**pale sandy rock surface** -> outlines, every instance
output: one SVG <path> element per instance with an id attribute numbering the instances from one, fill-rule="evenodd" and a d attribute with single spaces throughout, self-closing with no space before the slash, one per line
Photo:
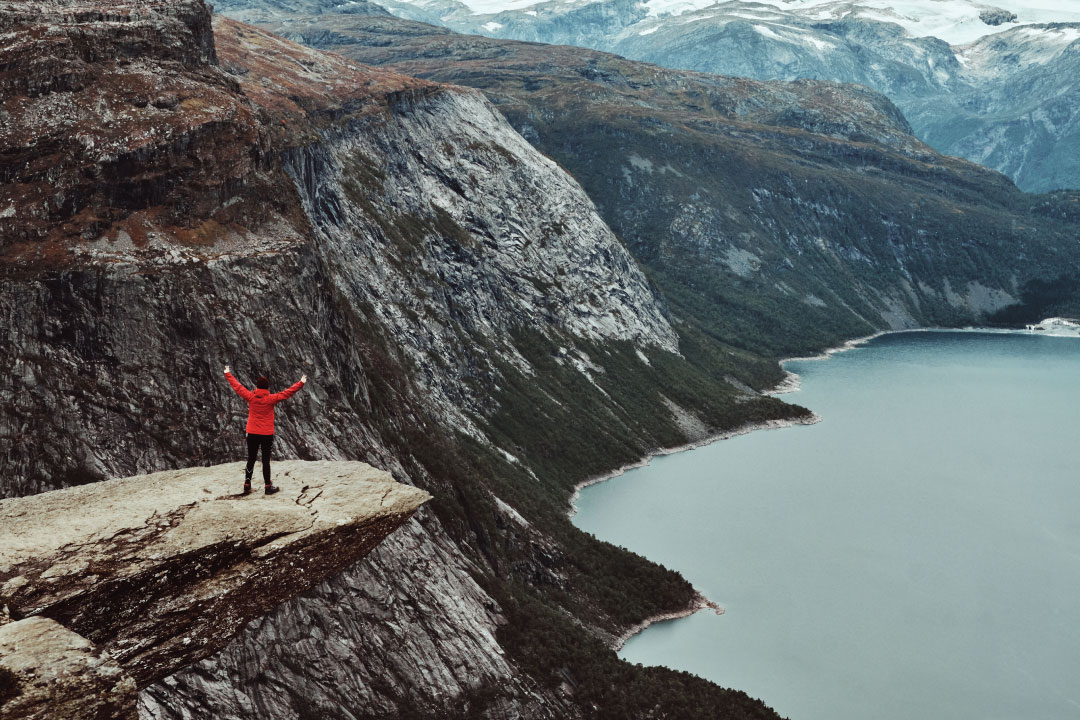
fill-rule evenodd
<path id="1" fill-rule="evenodd" d="M 0 660 L 2 667 L 13 673 L 16 685 L 13 695 L 0 693 L 0 716 L 8 720 L 51 720 L 62 718 L 135 720 L 135 684 L 117 665 L 81 636 L 46 618 L 29 618 L 24 620 L 0 626 Z"/>
<path id="2" fill-rule="evenodd" d="M 115 480 L 0 502 L 0 593 L 15 614 L 51 617 L 103 647 L 143 686 L 215 652 L 225 645 L 247 622 L 357 562 L 431 497 L 422 490 L 394 482 L 389 474 L 358 462 L 284 462 L 275 465 L 279 494 L 238 496 L 243 470 L 242 463 L 172 471 Z"/>

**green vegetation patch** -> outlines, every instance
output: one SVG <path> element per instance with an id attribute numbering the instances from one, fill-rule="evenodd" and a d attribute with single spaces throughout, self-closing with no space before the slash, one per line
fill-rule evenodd
<path id="1" fill-rule="evenodd" d="M 726 689 L 689 673 L 658 667 L 644 667 L 621 661 L 614 652 L 597 639 L 583 634 L 570 618 L 556 610 L 532 593 L 519 593 L 512 596 L 497 596 L 510 621 L 498 630 L 499 643 L 509 649 L 517 661 L 534 676 L 564 690 L 585 712 L 585 717 L 606 720 L 625 720 L 629 718 L 663 718 L 667 720 L 699 720 L 703 718 L 722 718 L 726 720 L 778 720 L 778 716 L 770 707 L 740 691 Z"/>

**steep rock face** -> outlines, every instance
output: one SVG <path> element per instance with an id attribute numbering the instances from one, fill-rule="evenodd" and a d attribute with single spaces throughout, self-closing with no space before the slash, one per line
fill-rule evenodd
<path id="1" fill-rule="evenodd" d="M 221 649 L 246 623 L 359 561 L 431 497 L 424 491 L 394 482 L 389 474 L 358 462 L 279 463 L 277 481 L 283 490 L 275 496 L 219 494 L 234 484 L 242 464 L 172 471 L 102 482 L 34 496 L 0 500 L 0 583 L 6 608 L 17 616 L 39 616 L 53 619 L 94 642 L 142 688 Z"/>
<path id="2" fill-rule="evenodd" d="M 544 691 L 519 673 L 496 640 L 497 627 L 506 622 L 498 607 L 470 576 L 471 566 L 444 533 L 432 532 L 428 517 L 395 533 L 361 565 L 329 581 L 305 597 L 286 604 L 272 617 L 252 623 L 244 634 L 213 659 L 203 661 L 140 694 L 140 717 L 170 720 L 206 717 L 241 720 L 258 717 L 293 720 L 310 717 L 347 718 L 352 713 L 387 717 L 406 709 L 448 716 L 471 707 L 486 707 L 485 717 L 573 718 L 580 712 L 573 704 Z"/>
<path id="3" fill-rule="evenodd" d="M 600 341 L 621 339 L 677 352 L 677 339 L 632 260 L 597 215 L 586 195 L 508 126 L 477 94 L 460 96 L 441 95 L 411 109 L 392 125 L 384 123 L 377 133 L 365 128 L 331 134 L 316 148 L 301 150 L 288 159 L 285 167 L 296 180 L 305 208 L 332 264 L 353 269 L 341 282 L 357 301 L 378 296 L 377 319 L 406 348 L 429 397 L 443 416 L 467 428 L 466 412 L 485 414 L 493 410 L 489 395 L 467 392 L 466 378 L 494 374 L 487 347 L 530 372 L 509 338 L 513 328 L 553 326 L 570 335 Z M 411 224 L 425 229 L 426 237 L 418 244 L 402 231 Z M 356 183 L 368 183 L 370 192 L 360 195 Z M 380 223 L 370 234 L 356 230 Z"/>
<path id="4" fill-rule="evenodd" d="M 320 375 L 279 411 L 275 455 L 329 458 L 362 457 L 407 477 L 382 435 L 395 427 L 378 427 L 397 401 L 409 414 L 405 377 L 388 374 L 389 361 L 370 340 L 345 331 L 349 324 L 309 248 L 267 243 L 213 260 L 158 247 L 129 269 L 88 268 L 37 284 L 12 286 L 26 294 L 5 297 L 15 344 L 5 349 L 19 366 L 19 385 L 3 417 L 17 428 L 8 464 L 14 476 L 6 491 L 24 494 L 61 484 L 108 477 L 136 464 L 139 470 L 228 459 L 240 454 L 244 407 L 218 378 L 218 365 L 238 356 L 278 377 L 309 360 Z M 348 573 L 373 574 L 387 583 L 364 582 L 364 595 L 352 592 L 357 582 L 343 579 L 349 591 L 333 593 L 331 603 L 320 599 L 327 585 L 273 613 L 255 630 L 244 631 L 221 660 L 209 661 L 223 679 L 218 691 L 198 696 L 197 702 L 226 709 L 237 687 L 280 709 L 314 702 L 330 708 L 356 707 L 366 695 L 355 695 L 356 685 L 331 683 L 319 694 L 312 683 L 280 682 L 278 670 L 250 660 L 278 652 L 290 656 L 276 667 L 303 674 L 303 668 L 323 665 L 328 674 L 361 673 L 354 663 L 338 665 L 339 655 L 327 656 L 324 643 L 304 643 L 301 661 L 295 646 L 275 648 L 276 627 L 294 627 L 297 616 L 318 623 L 320 607 L 333 604 L 343 631 L 374 675 L 394 653 L 421 678 L 443 677 L 449 668 L 489 668 L 463 679 L 459 687 L 499 686 L 528 698 L 529 680 L 520 679 L 511 662 L 492 662 L 493 652 L 485 642 L 463 643 L 459 637 L 486 637 L 499 606 L 469 578 L 469 565 L 436 518 L 428 517 L 417 541 L 429 562 L 418 566 L 407 549 L 395 544 Z M 404 682 L 380 691 L 379 708 L 416 702 L 435 711 L 458 697 L 422 682 Z M 403 630 L 393 643 L 379 641 L 364 607 L 375 607 L 378 619 Z M 438 586 L 431 584 L 431 567 L 437 562 L 450 579 Z M 167 694 L 162 706 L 180 713 L 186 705 Z M 230 492 L 240 487 L 241 469 L 232 470 Z M 416 613 L 429 618 L 423 625 L 406 621 Z M 149 257 L 158 257 L 157 272 L 147 272 Z M 206 357 L 206 347 L 218 348 L 219 358 Z M 276 277 L 291 278 L 285 285 L 267 281 Z M 179 376 L 197 379 L 189 384 L 174 382 Z M 52 432 L 38 431 L 53 422 Z"/>
<path id="5" fill-rule="evenodd" d="M 905 102 L 905 109 L 921 136 L 934 146 L 981 163 L 1009 175 L 1020 187 L 1033 192 L 1080 187 L 1080 90 L 1080 23 L 1045 25 L 1030 25 L 989 36 L 959 50 L 957 56 L 963 63 L 970 86 L 946 95 Z"/>
<path id="6" fill-rule="evenodd" d="M 883 96 L 861 88 L 818 82 L 768 83 L 668 70 L 592 51 L 449 34 L 445 30 L 393 18 L 354 18 L 325 15 L 296 17 L 270 26 L 280 32 L 421 77 L 482 87 L 522 134 L 574 173 L 638 258 L 651 269 L 681 318 L 694 318 L 712 333 L 757 352 L 779 355 L 805 352 L 806 345 L 827 345 L 843 336 L 916 325 L 972 322 L 1014 301 L 1025 281 L 1051 276 L 1076 262 L 1073 222 L 1042 211 L 1041 205 L 1069 207 L 1066 197 L 1028 198 L 1001 175 L 938 153 L 916 139 L 900 112 Z"/>
<path id="7" fill-rule="evenodd" d="M 267 193 L 268 185 L 258 174 L 265 148 L 252 109 L 236 92 L 236 82 L 214 67 L 215 55 L 209 11 L 200 0 L 152 2 L 0 2 L 0 29 L 16 39 L 0 48 L 3 121 L 0 125 L 0 182 L 5 187 L 0 210 L 0 250 L 9 256 L 26 250 L 27 241 L 40 255 L 43 241 L 59 242 L 64 237 L 95 239 L 108 232 L 121 232 L 140 240 L 159 229 L 181 227 L 188 240 L 197 241 L 227 224 L 252 220 L 254 196 Z"/>
<path id="8" fill-rule="evenodd" d="M 497 501 L 486 465 L 454 464 L 454 430 L 491 431 L 476 413 L 506 410 L 489 399 L 505 381 L 597 402 L 601 412 L 629 414 L 592 381 L 580 346 L 680 363 L 674 332 L 646 281 L 571 178 L 518 139 L 475 93 L 362 67 L 229 21 L 217 22 L 215 57 L 192 65 L 171 56 L 173 45 L 141 37 L 141 9 L 109 4 L 110 14 L 69 21 L 71 3 L 49 3 L 46 36 L 62 40 L 93 31 L 97 50 L 75 62 L 88 83 L 73 96 L 50 81 L 5 93 L 5 197 L 1 305 L 7 336 L 0 353 L 8 367 L 0 408 L 3 495 L 24 495 L 123 475 L 234 459 L 242 447 L 243 407 L 220 378 L 220 367 L 231 362 L 242 381 L 265 372 L 277 386 L 307 370 L 312 382 L 279 411 L 274 454 L 312 459 L 362 459 L 433 491 L 436 510 L 410 526 L 413 542 L 399 542 L 244 631 L 218 657 L 145 691 L 144 713 L 186 717 L 208 705 L 241 718 L 264 706 L 279 716 L 349 717 L 368 706 L 388 714 L 469 712 L 487 717 L 575 717 L 580 711 L 560 675 L 524 670 L 500 637 L 514 592 L 553 593 L 611 631 L 690 597 L 686 582 L 645 562 L 608 551 L 650 578 L 644 599 L 620 617 L 567 578 L 600 569 L 574 567 L 549 532 L 564 525 L 562 490 L 540 482 L 518 461 L 481 441 L 475 455 L 499 460 L 500 481 L 512 476 L 544 524 L 507 522 L 518 511 Z M 342 644 L 296 643 L 276 666 L 260 666 L 300 616 L 331 625 Z M 534 378 L 513 336 L 559 344 L 561 374 Z M 619 434 L 621 457 L 632 459 L 656 440 L 638 426 Z M 537 626 L 548 636 L 584 632 L 562 609 Z M 15 61 L 31 77 L 48 46 L 29 44 Z M 583 667 L 617 664 L 592 637 Z M 34 137 L 50 137 L 48 167 L 17 161 L 43 151 Z M 134 39 L 147 51 L 133 61 L 108 45 Z M 196 48 L 200 25 L 169 24 Z M 318 684 L 294 681 L 309 668 L 324 674 Z M 729 697 L 713 685 L 696 683 L 705 696 Z M 20 38 L 27 19 L 4 15 Z M 677 442 L 677 428 L 646 416 Z M 767 708 L 746 699 L 757 717 L 772 717 Z"/>
<path id="9" fill-rule="evenodd" d="M 118 472 L 115 463 L 139 463 L 141 442 L 156 447 L 185 416 L 216 419 L 182 444 L 189 459 L 209 460 L 224 449 L 213 449 L 227 417 L 208 408 L 229 398 L 219 385 L 207 396 L 208 369 L 229 359 L 197 351 L 202 346 L 229 351 L 286 376 L 281 354 L 305 358 L 296 365 L 349 373 L 363 364 L 345 344 L 342 314 L 361 312 L 371 332 L 400 336 L 401 352 L 420 365 L 447 349 L 455 332 L 460 348 L 475 334 L 493 340 L 499 353 L 514 360 L 514 349 L 496 336 L 516 327 L 546 329 L 592 339 L 629 341 L 675 352 L 677 339 L 640 272 L 571 179 L 520 139 L 474 94 L 349 65 L 335 57 L 284 44 L 264 33 L 223 20 L 223 64 L 233 75 L 205 67 L 210 88 L 242 78 L 225 105 L 244 108 L 250 132 L 238 139 L 227 127 L 207 142 L 250 149 L 249 139 L 274 141 L 281 155 L 253 174 L 291 214 L 263 212 L 248 225 L 219 216 L 246 203 L 242 195 L 229 197 L 196 228 L 163 225 L 139 235 L 129 224 L 169 214 L 168 207 L 120 208 L 121 220 L 100 234 L 70 233 L 70 217 L 43 217 L 42 240 L 9 246 L 4 272 L 33 280 L 10 284 L 1 301 L 18 345 L 5 348 L 18 371 L 11 399 L 3 416 L 10 429 L 4 447 L 16 470 L 5 477 L 7 495 L 60 487 L 81 472 L 93 479 Z M 334 452 L 341 425 L 335 401 L 308 416 L 321 428 L 304 433 L 314 445 L 297 449 L 286 427 L 283 450 L 310 456 L 318 450 Z M 28 434 L 29 423 L 42 420 L 65 427 L 64 442 L 77 449 L 49 456 L 30 451 L 42 438 Z M 441 384 L 427 372 L 437 405 L 453 412 L 437 393 L 462 384 L 466 361 L 457 362 L 449 351 Z M 162 358 L 165 367 L 133 375 L 140 346 L 164 349 L 179 341 L 188 349 Z M 139 407 L 156 409 L 157 437 L 122 429 Z M 327 340 L 322 350 L 286 351 L 286 343 L 313 330 Z M 111 396 L 106 404 L 75 402 L 87 385 Z M 10 126 L 30 128 L 39 112 L 25 106 Z M 291 301 L 296 314 L 276 317 L 275 333 L 261 320 Z M 226 172 L 217 166 L 200 168 L 213 176 L 197 188 L 205 195 Z M 215 299 L 207 308 L 183 299 L 209 291 Z M 101 81 L 124 87 L 107 59 Z M 277 65 L 276 86 L 261 83 L 264 71 Z M 5 193 L 19 192 L 26 184 L 18 177 L 5 185 Z M 138 435 L 127 448 L 102 439 Z M 143 181 L 145 163 L 123 165 Z M 79 221 L 100 206 L 86 200 Z M 175 402 L 178 410 L 167 423 L 162 412 Z M 587 286 L 607 289 L 603 297 L 583 291 Z M 113 135 L 108 122 L 88 129 Z M 363 390 L 362 381 L 333 385 Z M 66 147 L 62 150 L 80 160 L 83 151 Z M 279 279 L 244 282 L 240 275 Z M 169 170 L 188 159 L 184 154 L 165 167 Z M 179 389 L 170 378 L 187 378 Z M 12 221 L 24 219 L 21 204 Z"/>

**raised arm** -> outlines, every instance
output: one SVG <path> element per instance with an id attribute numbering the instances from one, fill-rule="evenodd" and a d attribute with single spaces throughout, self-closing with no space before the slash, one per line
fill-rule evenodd
<path id="1" fill-rule="evenodd" d="M 275 403 L 279 402 L 288 398 L 304 386 L 306 382 L 306 374 L 302 376 L 301 380 L 290 387 L 280 392 L 272 394 L 270 397 L 271 401 Z"/>
<path id="2" fill-rule="evenodd" d="M 254 397 L 254 393 L 239 383 L 230 372 L 229 366 L 226 366 L 224 373 L 227 380 L 237 394 L 246 401 L 250 401 Z"/>

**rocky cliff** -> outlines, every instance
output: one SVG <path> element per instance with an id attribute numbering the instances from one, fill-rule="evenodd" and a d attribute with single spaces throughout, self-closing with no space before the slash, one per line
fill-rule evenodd
<path id="1" fill-rule="evenodd" d="M 326 14 L 282 19 L 268 27 L 295 38 L 421 77 L 480 87 L 522 134 L 572 172 L 662 290 L 681 319 L 746 350 L 772 356 L 791 355 L 883 329 L 978 322 L 1017 299 L 1029 281 L 1055 276 L 1076 265 L 1075 222 L 1066 214 L 1074 201 L 1069 195 L 1028 196 L 1002 175 L 936 152 L 916 138 L 901 112 L 885 96 L 856 86 L 810 81 L 772 83 L 670 70 L 580 48 L 548 46 L 464 35 L 396 18 L 356 18 Z"/>
<path id="2" fill-rule="evenodd" d="M 14 673 L 15 687 L 0 699 L 0 710 L 5 718 L 58 717 L 62 706 L 66 717 L 134 716 L 136 691 L 222 649 L 248 622 L 358 562 L 430 498 L 424 491 L 394 482 L 389 474 L 358 462 L 291 462 L 277 466 L 281 492 L 274 496 L 230 494 L 242 464 L 155 473 L 0 501 L 0 588 L 5 622 L 0 667 Z"/>
<path id="3" fill-rule="evenodd" d="M 668 403 L 703 415 L 696 433 L 759 417 L 795 416 L 804 411 L 764 398 L 747 398 L 725 375 L 764 385 L 779 372 L 765 363 L 703 369 L 687 358 L 661 300 L 576 182 L 517 135 L 477 92 L 364 67 L 221 18 L 212 25 L 201 2 L 64 2 L 0 2 L 4 26 L 20 43 L 4 50 L 0 269 L 6 374 L 0 401 L 1 491 L 11 497 L 174 467 L 221 463 L 241 453 L 244 409 L 219 376 L 229 362 L 243 381 L 265 372 L 277 386 L 306 371 L 312 381 L 279 412 L 275 454 L 311 460 L 362 459 L 432 493 L 431 506 L 368 559 L 250 625 L 220 653 L 143 691 L 143 716 L 300 717 L 410 716 L 576 717 L 587 708 L 632 708 L 691 701 L 703 708 L 729 708 L 735 717 L 772 717 L 763 704 L 681 674 L 623 666 L 604 643 L 643 617 L 687 603 L 694 591 L 677 575 L 576 532 L 563 515 L 570 485 L 586 476 L 687 438 Z"/>
<path id="4" fill-rule="evenodd" d="M 905 101 L 905 110 L 926 142 L 949 153 L 968 158 L 1009 175 L 1023 189 L 1034 192 L 1080 187 L 1080 74 L 1080 23 L 1057 23 L 1025 26 L 990 35 L 955 52 L 967 85 L 950 93 Z"/>

